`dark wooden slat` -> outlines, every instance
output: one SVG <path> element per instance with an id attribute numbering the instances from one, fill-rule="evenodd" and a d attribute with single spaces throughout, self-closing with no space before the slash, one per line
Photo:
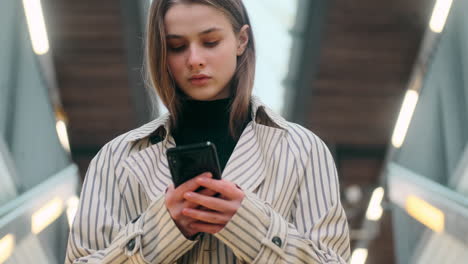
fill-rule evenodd
<path id="1" fill-rule="evenodd" d="M 125 46 L 123 36 L 122 20 L 119 1 L 107 0 L 83 0 L 79 1 L 63 0 L 51 0 L 44 4 L 49 18 L 48 27 L 56 68 L 58 81 L 64 107 L 69 119 L 70 142 L 73 149 L 90 149 L 94 153 L 73 152 L 83 174 L 89 161 L 95 153 L 104 144 L 113 138 L 134 128 L 135 127 L 134 110 L 130 96 Z"/>

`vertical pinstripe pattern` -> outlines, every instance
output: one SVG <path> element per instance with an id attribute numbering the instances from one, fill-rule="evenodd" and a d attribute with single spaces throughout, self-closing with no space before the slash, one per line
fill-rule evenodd
<path id="1" fill-rule="evenodd" d="M 187 240 L 176 227 L 164 205 L 164 190 L 171 181 L 165 150 L 176 145 L 170 134 L 160 143 L 152 145 L 148 138 L 150 134 L 167 128 L 169 118 L 167 114 L 139 128 L 118 137 L 105 145 L 92 161 L 87 172 L 81 195 L 78 211 L 71 229 L 65 263 L 229 263 L 346 263 L 350 256 L 347 220 L 340 202 L 338 177 L 332 156 L 324 143 L 310 131 L 296 124 L 288 122 L 263 105 L 257 98 L 252 97 L 253 121 L 247 125 L 229 160 L 222 177 L 239 185 L 247 193 L 238 211 L 224 229 L 215 235 L 205 234 L 194 241 Z M 256 120 L 256 111 L 263 111 L 276 126 L 268 126 L 261 120 Z"/>

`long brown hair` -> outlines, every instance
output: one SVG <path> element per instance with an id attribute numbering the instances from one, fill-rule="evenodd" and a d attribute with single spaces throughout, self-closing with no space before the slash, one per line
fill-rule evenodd
<path id="1" fill-rule="evenodd" d="M 234 32 L 238 35 L 243 25 L 249 25 L 248 34 L 249 39 L 247 46 L 242 55 L 238 56 L 237 61 L 237 66 L 233 77 L 231 81 L 232 92 L 231 97 L 232 97 L 230 118 L 230 133 L 233 138 L 238 139 L 241 135 L 244 124 L 248 117 L 249 113 L 250 100 L 252 92 L 255 72 L 255 54 L 254 39 L 248 15 L 246 9 L 241 0 L 153 0 L 148 15 L 146 34 L 145 52 L 146 84 L 153 106 L 156 104 L 155 90 L 167 108 L 171 116 L 171 129 L 177 127 L 177 121 L 181 111 L 182 101 L 182 93 L 178 89 L 173 78 L 170 73 L 167 62 L 167 51 L 166 34 L 164 24 L 164 19 L 165 15 L 171 6 L 177 3 L 191 3 L 202 4 L 213 7 L 224 13 L 231 22 Z"/>

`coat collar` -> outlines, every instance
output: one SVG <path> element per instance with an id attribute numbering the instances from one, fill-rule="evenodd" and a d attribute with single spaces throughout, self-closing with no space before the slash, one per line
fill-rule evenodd
<path id="1" fill-rule="evenodd" d="M 252 96 L 251 99 L 252 116 L 252 120 L 257 124 L 263 125 L 272 126 L 271 122 L 269 122 L 270 119 L 273 123 L 273 128 L 275 126 L 286 131 L 288 127 L 287 122 L 284 118 L 274 112 L 268 107 L 256 96 Z M 129 134 L 126 138 L 126 142 L 130 142 L 142 139 L 147 137 L 161 129 L 166 136 L 170 130 L 170 117 L 169 113 L 165 113 L 158 118 L 140 127 L 129 132 Z M 257 115 L 262 117 L 257 121 Z"/>
<path id="2" fill-rule="evenodd" d="M 278 145 L 288 126 L 286 121 L 280 116 L 276 114 L 267 107 L 261 103 L 259 99 L 252 97 L 252 120 L 244 130 L 223 172 L 222 177 L 237 184 L 244 190 L 254 192 L 270 173 L 271 166 L 268 166 L 269 161 L 274 158 L 274 153 Z M 175 146 L 175 142 L 173 138 L 170 134 L 165 134 L 167 135 L 163 141 L 131 154 L 125 160 L 123 166 L 140 184 L 150 200 L 155 200 L 165 189 L 172 181 L 166 155 L 166 150 Z M 169 132 L 169 115 L 165 114 L 159 118 L 131 132 L 127 139 L 129 142 L 146 138 L 158 130 L 163 128 Z M 257 111 L 260 118 L 259 123 L 256 123 Z"/>

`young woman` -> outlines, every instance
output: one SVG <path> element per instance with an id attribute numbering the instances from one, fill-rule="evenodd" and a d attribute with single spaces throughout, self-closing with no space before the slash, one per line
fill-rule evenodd
<path id="1" fill-rule="evenodd" d="M 251 95 L 253 85 L 255 62 L 254 38 L 247 14 L 241 0 L 153 0 L 149 15 L 147 34 L 147 66 L 151 83 L 168 109 L 169 113 L 106 144 L 90 164 L 82 190 L 79 208 L 70 233 L 66 263 L 345 263 L 350 257 L 347 220 L 340 202 L 337 174 L 332 157 L 324 143 L 310 131 L 296 124 L 287 122 Z M 176 188 L 172 184 L 165 152 L 168 148 L 208 140 L 216 144 L 223 172 L 221 180 L 212 179 L 209 173 L 202 174 Z M 205 190 L 195 192 L 201 185 Z"/>

